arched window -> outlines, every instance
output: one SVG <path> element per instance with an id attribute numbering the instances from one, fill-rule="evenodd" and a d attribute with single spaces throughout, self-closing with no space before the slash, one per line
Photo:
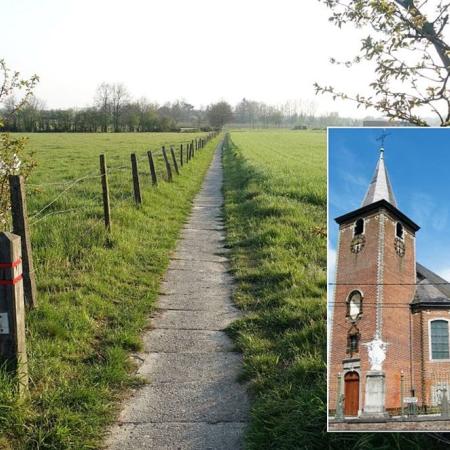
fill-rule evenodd
<path id="1" fill-rule="evenodd" d="M 356 321 L 360 316 L 362 312 L 362 295 L 360 291 L 354 290 L 356 291 L 352 291 L 348 298 L 347 303 L 347 315 L 352 321 Z"/>
<path id="2" fill-rule="evenodd" d="M 430 323 L 430 329 L 431 351 L 431 359 L 450 359 L 449 350 L 449 326 L 447 320 L 440 319 L 438 320 L 432 320 Z"/>
<path id="3" fill-rule="evenodd" d="M 354 236 L 360 235 L 364 233 L 364 220 L 361 218 L 355 222 L 354 231 Z"/>
<path id="4" fill-rule="evenodd" d="M 396 236 L 401 239 L 403 239 L 404 233 L 403 225 L 399 222 L 397 222 L 396 227 Z"/>

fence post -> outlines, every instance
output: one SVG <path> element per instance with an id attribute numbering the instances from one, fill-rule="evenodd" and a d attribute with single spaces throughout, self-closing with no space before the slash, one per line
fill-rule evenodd
<path id="1" fill-rule="evenodd" d="M 137 161 L 135 152 L 131 154 L 132 174 L 133 180 L 134 198 L 137 205 L 141 204 L 142 202 L 140 187 L 139 179 Z"/>
<path id="2" fill-rule="evenodd" d="M 23 288 L 25 295 L 25 300 L 28 307 L 33 308 L 37 306 L 37 293 L 32 253 L 31 240 L 28 223 L 28 219 L 25 190 L 24 181 L 23 177 L 18 175 L 12 175 L 9 177 L 10 189 L 10 194 L 13 228 L 13 232 L 21 237 L 21 243 L 22 247 L 21 251 L 23 263 Z"/>
<path id="3" fill-rule="evenodd" d="M 183 144 L 180 144 L 180 165 L 182 168 L 183 164 Z"/>
<path id="4" fill-rule="evenodd" d="M 192 149 L 191 158 L 195 157 L 195 149 L 196 151 L 195 145 L 193 140 L 192 142 Z M 196 143 L 196 140 L 195 141 Z"/>
<path id="5" fill-rule="evenodd" d="M 0 358 L 11 362 L 17 374 L 19 394 L 22 395 L 28 390 L 28 373 L 25 334 L 25 319 L 24 288 L 22 267 L 21 236 L 7 232 L 2 232 L 0 235 L 0 275 L 1 285 L 0 289 L 1 293 L 0 298 Z"/>
<path id="6" fill-rule="evenodd" d="M 100 167 L 102 190 L 103 197 L 104 215 L 105 227 L 107 231 L 111 231 L 111 219 L 110 202 L 108 181 L 107 174 L 107 170 L 105 158 L 105 154 L 100 154 Z"/>
<path id="7" fill-rule="evenodd" d="M 170 146 L 170 149 L 172 157 L 173 163 L 175 170 L 176 174 L 179 175 L 178 165 L 177 162 L 175 152 L 173 146 Z"/>
<path id="8" fill-rule="evenodd" d="M 152 153 L 150 150 L 147 152 L 149 163 L 150 171 L 152 183 L 152 185 L 157 185 L 157 178 Z"/>
<path id="9" fill-rule="evenodd" d="M 167 174 L 168 181 L 171 182 L 172 180 L 172 173 L 169 161 L 168 160 L 166 152 L 164 145 L 162 148 L 162 152 L 165 163 Z"/>

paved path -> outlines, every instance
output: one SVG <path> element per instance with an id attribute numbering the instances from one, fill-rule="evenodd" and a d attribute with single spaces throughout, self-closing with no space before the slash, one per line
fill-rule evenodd
<path id="1" fill-rule="evenodd" d="M 222 330 L 240 315 L 231 302 L 232 279 L 227 270 L 227 262 L 221 213 L 223 198 L 221 190 L 223 176 L 219 147 L 201 190 L 195 199 L 189 222 L 185 226 L 162 285 L 162 291 L 158 302 L 159 310 L 152 320 L 152 329 L 144 337 L 145 351 L 139 373 L 148 379 L 149 384 L 137 390 L 124 406 L 118 424 L 114 426 L 107 444 L 109 449 L 195 449 L 234 450 L 242 448 L 242 437 L 247 418 L 248 402 L 245 387 L 236 381 L 241 367 L 241 356 L 233 351 L 233 344 Z"/>

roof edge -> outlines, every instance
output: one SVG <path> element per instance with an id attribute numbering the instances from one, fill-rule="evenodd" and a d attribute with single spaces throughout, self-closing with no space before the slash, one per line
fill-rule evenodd
<path id="1" fill-rule="evenodd" d="M 369 212 L 377 209 L 384 208 L 396 215 L 407 225 L 415 232 L 419 230 L 420 226 L 415 223 L 397 208 L 390 203 L 386 199 L 382 199 L 378 201 L 359 208 L 355 210 L 338 217 L 334 219 L 339 225 L 356 217 Z"/>

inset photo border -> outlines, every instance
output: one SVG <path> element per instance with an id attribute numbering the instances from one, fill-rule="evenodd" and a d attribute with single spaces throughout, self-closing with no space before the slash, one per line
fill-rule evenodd
<path id="1" fill-rule="evenodd" d="M 328 431 L 450 431 L 450 282 L 450 160 L 450 129 L 409 127 L 361 128 L 328 128 L 328 382 L 327 387 Z"/>

